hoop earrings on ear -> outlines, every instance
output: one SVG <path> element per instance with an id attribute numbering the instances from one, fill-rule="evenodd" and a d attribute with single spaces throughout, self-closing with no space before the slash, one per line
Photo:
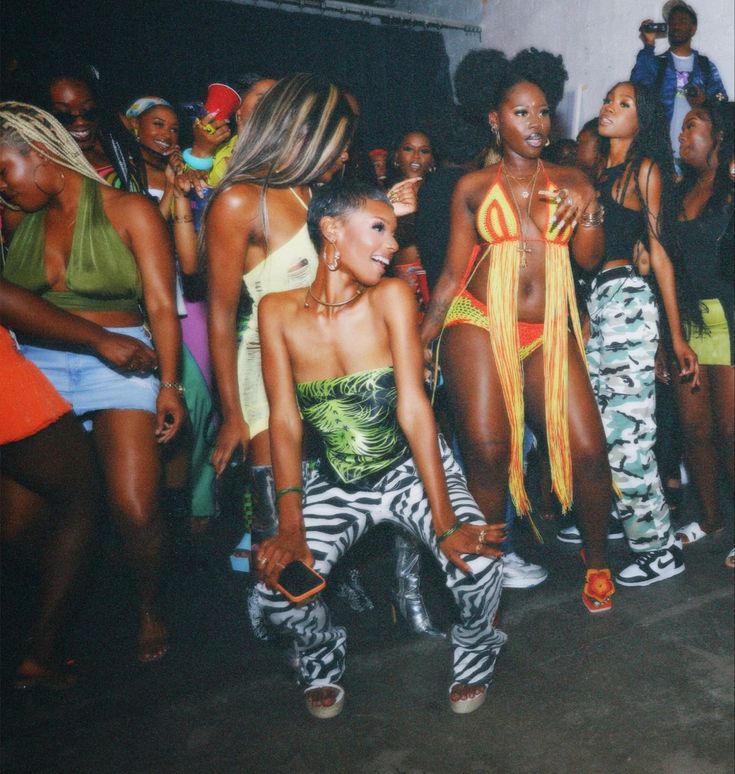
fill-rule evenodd
<path id="1" fill-rule="evenodd" d="M 327 258 L 326 246 L 323 253 L 323 258 L 325 262 L 326 267 L 330 272 L 334 272 L 338 269 L 341 256 L 340 252 L 335 248 L 334 253 L 333 260 L 331 264 Z"/>
<path id="2" fill-rule="evenodd" d="M 544 147 L 548 147 L 551 143 L 550 139 L 548 137 L 546 141 Z"/>
<path id="3" fill-rule="evenodd" d="M 57 191 L 49 191 L 45 189 L 38 183 L 36 178 L 38 170 L 41 165 L 41 163 L 34 168 L 32 179 L 37 188 L 43 193 L 48 196 L 57 196 L 65 189 L 65 175 L 63 169 L 59 169 L 58 173 L 61 179 L 61 184 Z"/>

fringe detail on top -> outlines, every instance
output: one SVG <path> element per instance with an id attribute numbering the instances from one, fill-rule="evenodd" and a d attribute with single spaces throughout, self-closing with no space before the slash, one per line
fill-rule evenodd
<path id="1" fill-rule="evenodd" d="M 565 513 L 571 507 L 573 498 L 572 469 L 568 427 L 568 323 L 569 319 L 584 361 L 584 349 L 567 246 L 552 242 L 545 242 L 546 280 L 544 332 L 544 391 L 547 440 L 553 489 Z M 510 429 L 509 491 L 519 514 L 530 515 L 531 505 L 524 483 L 523 454 L 524 419 L 523 376 L 517 320 L 517 299 L 519 276 L 518 240 L 512 239 L 494 245 L 488 275 L 487 299 L 491 346 L 501 386 Z"/>

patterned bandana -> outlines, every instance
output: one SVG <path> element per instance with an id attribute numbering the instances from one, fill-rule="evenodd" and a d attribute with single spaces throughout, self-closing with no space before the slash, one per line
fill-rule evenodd
<path id="1" fill-rule="evenodd" d="M 169 107 L 173 109 L 171 104 L 167 101 L 158 97 L 145 96 L 140 98 L 135 101 L 126 109 L 125 113 L 126 117 L 137 117 L 152 107 L 161 106 Z"/>

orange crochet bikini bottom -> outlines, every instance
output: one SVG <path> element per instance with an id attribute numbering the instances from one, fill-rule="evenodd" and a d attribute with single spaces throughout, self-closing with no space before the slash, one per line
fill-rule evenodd
<path id="1" fill-rule="evenodd" d="M 444 324 L 445 328 L 461 325 L 473 325 L 487 331 L 489 328 L 487 307 L 477 299 L 465 288 L 452 302 L 447 313 Z M 525 359 L 537 349 L 543 343 L 544 323 L 533 323 L 521 321 L 517 321 L 520 345 L 520 354 L 521 360 Z"/>

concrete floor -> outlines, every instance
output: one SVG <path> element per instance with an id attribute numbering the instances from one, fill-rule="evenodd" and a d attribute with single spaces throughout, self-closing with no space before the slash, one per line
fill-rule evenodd
<path id="1" fill-rule="evenodd" d="M 574 551 L 553 539 L 554 526 L 543 524 L 546 545 L 532 545 L 525 529 L 520 530 L 520 544 L 527 557 L 542 560 L 552 574 L 537 590 L 504 592 L 500 626 L 509 635 L 486 706 L 471 716 L 454 716 L 446 705 L 451 653 L 448 643 L 411 637 L 392 623 L 387 598 L 390 536 L 378 532 L 362 550 L 365 581 L 377 610 L 358 618 L 337 599 L 332 610 L 350 631 L 345 712 L 333 721 L 316 721 L 307 715 L 299 692 L 278 648 L 255 643 L 244 625 L 244 578 L 229 571 L 222 539 L 207 566 L 179 563 L 171 569 L 168 596 L 173 648 L 161 663 L 144 667 L 133 661 L 134 613 L 125 575 L 114 558 L 97 567 L 68 645 L 78 662 L 80 685 L 63 695 L 19 695 L 3 690 L 0 766 L 3 772 L 145 773 L 431 774 L 458 773 L 539 774 L 594 773 L 711 774 L 734 771 L 733 573 L 722 562 L 734 539 L 730 530 L 687 549 L 687 572 L 648 589 L 618 589 L 614 611 L 602 617 L 590 617 L 579 600 L 583 571 Z M 452 623 L 450 602 L 433 568 L 425 581 L 434 618 L 445 627 Z M 3 665 L 6 686 L 17 650 L 15 625 L 5 622 Z M 612 567 L 621 567 L 628 557 L 621 541 L 609 544 Z"/>

